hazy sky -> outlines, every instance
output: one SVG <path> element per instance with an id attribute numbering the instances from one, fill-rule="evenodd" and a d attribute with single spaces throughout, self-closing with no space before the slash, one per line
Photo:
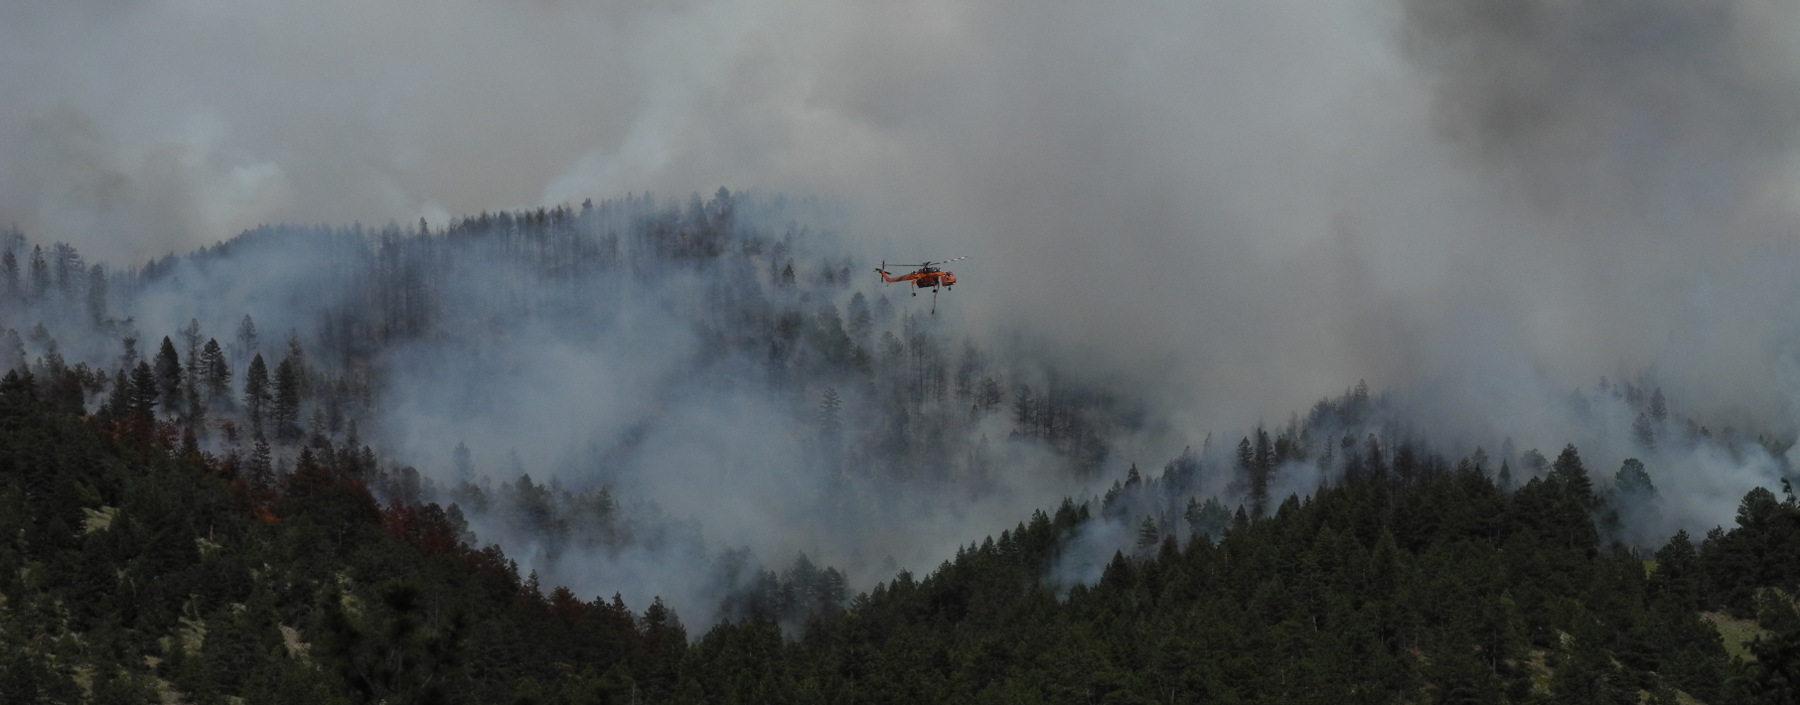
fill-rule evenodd
<path id="1" fill-rule="evenodd" d="M 699 0 L 678 2 L 86 0 L 0 3 L 0 215 L 38 241 L 65 240 L 115 265 L 210 243 L 262 222 L 443 221 L 456 214 L 651 191 L 675 197 L 728 188 L 830 195 L 853 207 L 865 257 L 911 260 L 968 254 L 952 313 L 1025 347 L 1048 339 L 1098 373 L 1163 397 L 1174 424 L 1198 429 L 1284 415 L 1357 380 L 1417 390 L 1448 420 L 1521 422 L 1544 396 L 1607 375 L 1653 369 L 1680 403 L 1711 413 L 1790 425 L 1794 410 L 1800 168 L 1793 149 L 1800 120 L 1800 6 L 1778 0 L 1192 0 L 1136 3 Z"/>

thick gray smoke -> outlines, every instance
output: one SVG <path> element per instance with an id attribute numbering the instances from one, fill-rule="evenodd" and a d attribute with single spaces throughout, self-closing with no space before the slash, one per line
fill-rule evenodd
<path id="1" fill-rule="evenodd" d="M 1463 449 L 1505 438 L 1549 452 L 1596 436 L 1569 426 L 1568 392 L 1647 371 L 1691 415 L 1792 440 L 1800 407 L 1800 279 L 1800 166 L 1793 141 L 1800 124 L 1800 10 L 1777 0 L 1391 0 L 1144 3 L 1128 8 L 1076 2 L 913 2 L 866 5 L 803 0 L 578 3 L 539 0 L 258 3 L 149 0 L 134 3 L 0 4 L 0 223 L 15 222 L 36 241 L 69 240 L 92 258 L 122 263 L 216 241 L 261 222 L 447 222 L 452 215 L 643 192 L 710 193 L 718 186 L 827 195 L 850 207 L 848 254 L 893 262 L 974 254 L 943 316 L 1010 361 L 1036 352 L 1147 405 L 1144 433 L 1123 441 L 1110 462 L 1155 467 L 1211 431 L 1276 421 L 1362 378 L 1407 407 L 1427 434 Z M 686 332 L 624 321 L 631 337 L 583 347 L 550 334 L 507 379 L 544 395 L 482 400 L 581 418 L 590 431 L 643 412 L 583 405 L 599 395 L 637 405 L 680 356 L 643 355 L 641 346 L 687 351 Z M 422 376 L 388 400 L 411 413 L 421 458 L 484 430 Z M 558 446 L 571 431 L 523 423 L 485 427 L 484 454 Z M 646 369 L 601 369 L 572 382 L 560 370 L 585 351 L 646 363 Z M 1727 522 L 1736 497 L 1723 488 L 1680 521 Z M 673 458 L 672 466 L 729 460 L 730 433 Z M 719 418 L 760 418 L 755 394 L 720 393 Z M 663 428 L 718 427 L 686 406 Z M 649 491 L 676 497 L 693 479 L 676 473 Z M 779 521 L 719 515 L 751 535 Z M 1768 462 L 1738 463 L 1748 478 L 1773 481 Z M 286 329 L 280 305 L 270 301 L 256 315 Z M 790 488 L 771 483 L 754 496 L 787 496 Z"/>
<path id="2" fill-rule="evenodd" d="M 1523 346 L 1526 354 L 1506 356 L 1555 373 L 1576 359 L 1616 373 L 1648 368 L 1703 411 L 1792 437 L 1796 340 L 1790 314 L 1797 289 L 1780 270 L 1795 261 L 1796 138 L 1800 136 L 1800 67 L 1790 37 L 1800 18 L 1791 4 L 1748 1 L 1405 2 L 1404 48 L 1428 86 L 1433 125 L 1463 165 L 1484 176 L 1483 208 L 1458 219 L 1467 237 L 1450 237 L 1483 272 L 1465 270 L 1460 285 L 1477 291 L 1451 300 L 1453 314 L 1512 335 L 1481 340 L 1479 346 Z"/>
<path id="3" fill-rule="evenodd" d="M 1547 208 L 1649 213 L 1664 218 L 1693 214 L 1701 218 L 1742 207 L 1768 186 L 1770 177 L 1786 164 L 1800 124 L 1800 94 L 1794 90 L 1794 67 L 1783 61 L 1795 16 L 1780 3 L 1673 0 L 1564 2 L 1471 0 L 1447 2 L 1407 0 L 1409 52 L 1431 75 L 1438 126 L 1447 137 Z"/>

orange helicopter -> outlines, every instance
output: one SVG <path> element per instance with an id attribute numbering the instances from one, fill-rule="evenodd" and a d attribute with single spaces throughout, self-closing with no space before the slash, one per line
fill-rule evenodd
<path id="1" fill-rule="evenodd" d="M 933 292 L 933 302 L 932 311 L 934 315 L 936 296 L 939 290 L 952 288 L 957 281 L 957 277 L 953 273 L 942 270 L 939 265 L 970 258 L 967 255 L 942 261 L 933 262 L 929 261 L 915 265 L 894 265 L 898 267 L 918 267 L 914 271 L 897 277 L 890 275 L 885 262 L 875 271 L 881 275 L 885 283 L 895 283 L 912 282 L 916 289 L 932 288 Z M 916 296 L 918 291 L 914 291 L 911 295 Z"/>

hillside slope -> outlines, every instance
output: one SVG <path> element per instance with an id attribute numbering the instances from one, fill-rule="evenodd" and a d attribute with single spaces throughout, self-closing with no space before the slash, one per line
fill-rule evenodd
<path id="1" fill-rule="evenodd" d="M 1708 703 L 1754 702 L 1793 677 L 1800 626 L 1790 598 L 1800 577 L 1800 505 L 1760 488 L 1746 494 L 1735 529 L 1714 531 L 1696 547 L 1680 534 L 1656 554 L 1654 571 L 1621 545 L 1603 546 L 1593 518 L 1604 506 L 1573 446 L 1561 453 L 1551 473 L 1509 494 L 1467 463 L 1405 479 L 1379 470 L 1302 500 L 1291 496 L 1263 519 L 1239 511 L 1228 527 L 1185 543 L 1145 521 L 1133 555 L 1116 554 L 1097 583 L 1060 589 L 1048 578 L 1104 513 L 1159 483 L 1136 478 L 1101 504 L 1066 503 L 966 549 L 928 576 L 901 575 L 840 608 L 812 566 L 766 575 L 763 592 L 738 596 L 748 617 L 718 625 L 693 640 L 674 613 L 657 601 L 638 614 L 615 597 L 585 599 L 520 574 L 498 549 L 464 545 L 459 508 L 375 502 L 364 453 L 340 447 L 304 451 L 294 471 L 265 491 L 201 451 L 121 424 L 63 414 L 15 382 L 0 393 L 0 531 L 13 539 L 0 546 L 1 641 L 0 694 L 8 702 L 148 702 L 167 694 L 192 702 L 567 702 L 1532 702 L 1672 702 L 1678 691 Z M 1702 610 L 1761 618 L 1778 636 L 1751 645 L 1761 664 L 1734 664 Z M 785 639 L 780 624 L 810 602 L 804 626 Z"/>

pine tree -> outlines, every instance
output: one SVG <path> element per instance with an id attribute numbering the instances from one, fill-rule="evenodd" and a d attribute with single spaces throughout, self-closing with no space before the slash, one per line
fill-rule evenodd
<path id="1" fill-rule="evenodd" d="M 1260 425 L 1255 432 L 1256 439 L 1250 467 L 1249 484 L 1252 518 L 1260 518 L 1266 515 L 1269 498 L 1269 485 L 1273 472 L 1274 457 L 1270 436 Z"/>
<path id="2" fill-rule="evenodd" d="M 197 387 L 204 374 L 202 357 L 203 343 L 205 339 L 201 334 L 201 327 L 196 319 L 191 318 L 189 323 L 178 331 L 183 339 L 185 353 L 183 370 L 186 381 L 190 388 Z"/>
<path id="3" fill-rule="evenodd" d="M 1244 488 L 1247 493 L 1250 506 L 1250 517 L 1254 519 L 1262 517 L 1267 507 L 1267 477 L 1261 467 L 1266 461 L 1263 456 L 1259 456 L 1257 446 L 1252 443 L 1251 438 L 1245 435 L 1237 446 L 1234 465 Z"/>
<path id="4" fill-rule="evenodd" d="M 1774 630 L 1771 634 L 1759 635 L 1747 645 L 1754 659 L 1738 663 L 1739 676 L 1730 683 L 1745 702 L 1765 703 L 1769 705 L 1800 705 L 1800 628 Z"/>
<path id="5" fill-rule="evenodd" d="M 108 280 L 103 267 L 99 264 L 93 264 L 88 273 L 87 300 L 86 298 L 87 310 L 91 324 L 98 328 L 107 321 Z"/>
<path id="6" fill-rule="evenodd" d="M 1612 640 L 1597 617 L 1582 613 L 1577 618 L 1572 635 L 1565 640 L 1559 666 L 1550 679 L 1551 702 L 1561 705 L 1636 705 L 1638 698 L 1636 688 L 1631 687 L 1624 676 L 1614 664 L 1606 647 Z"/>
<path id="7" fill-rule="evenodd" d="M 139 360 L 139 353 L 136 347 L 137 340 L 135 337 L 128 336 L 121 338 L 121 344 L 122 348 L 120 365 L 121 369 L 129 371 L 134 368 Z"/>
<path id="8" fill-rule="evenodd" d="M 1651 451 L 1656 450 L 1656 438 L 1655 427 L 1649 415 L 1645 413 L 1639 413 L 1633 423 L 1632 427 L 1633 439 L 1643 449 Z"/>
<path id="9" fill-rule="evenodd" d="M 1597 508 L 1599 501 L 1593 490 L 1592 482 L 1585 470 L 1576 448 L 1573 444 L 1568 444 L 1552 466 L 1551 477 L 1560 482 L 1571 497 L 1581 503 L 1584 508 L 1590 510 Z"/>
<path id="10" fill-rule="evenodd" d="M 17 258 L 10 249 L 0 255 L 0 279 L 3 279 L 5 295 L 9 298 L 17 298 L 20 293 L 20 272 Z"/>
<path id="11" fill-rule="evenodd" d="M 0 336 L 0 367 L 7 369 L 23 369 L 29 367 L 29 359 L 22 339 L 14 329 L 8 327 Z"/>
<path id="12" fill-rule="evenodd" d="M 17 369 L 9 369 L 4 377 L 0 377 L 0 396 L 12 397 L 17 396 L 28 398 L 37 398 L 35 382 L 28 382 L 24 377 L 20 375 Z"/>
<path id="13" fill-rule="evenodd" d="M 1642 462 L 1635 458 L 1628 458 L 1623 462 L 1619 471 L 1615 476 L 1615 486 L 1620 494 L 1628 497 L 1647 496 L 1655 496 L 1657 491 Z"/>
<path id="14" fill-rule="evenodd" d="M 242 360 L 259 354 L 257 329 L 250 315 L 246 314 L 242 320 L 236 332 L 237 348 L 235 355 L 236 359 Z"/>
<path id="15" fill-rule="evenodd" d="M 260 431 L 264 409 L 271 397 L 269 380 L 266 365 L 261 355 L 257 353 L 252 360 L 246 372 L 245 382 L 243 390 L 245 411 L 249 417 L 253 427 Z"/>
<path id="16" fill-rule="evenodd" d="M 253 450 L 250 459 L 248 480 L 251 487 L 260 492 L 264 492 L 272 490 L 274 486 L 273 479 L 272 452 L 269 444 L 263 433 L 259 429 L 254 432 Z"/>
<path id="17" fill-rule="evenodd" d="M 130 378 L 130 401 L 128 418 L 142 439 L 147 439 L 155 420 L 154 416 L 157 403 L 160 396 L 160 389 L 155 374 L 147 362 L 139 361 L 132 371 Z"/>
<path id="18" fill-rule="evenodd" d="M 224 403 L 229 409 L 231 405 L 230 393 L 231 371 L 225 354 L 215 339 L 208 339 L 201 353 L 200 371 L 209 403 Z"/>
<path id="19" fill-rule="evenodd" d="M 183 396 L 183 369 L 175 348 L 170 338 L 165 335 L 155 359 L 154 371 L 161 408 L 169 415 L 179 412 Z"/>
<path id="20" fill-rule="evenodd" d="M 872 312 L 863 293 L 859 291 L 855 293 L 850 301 L 847 311 L 848 318 L 847 331 L 850 336 L 860 343 L 865 343 L 873 328 Z"/>
<path id="21" fill-rule="evenodd" d="M 41 300 L 47 292 L 50 286 L 50 276 L 49 267 L 42 250 L 40 246 L 35 245 L 29 261 L 28 284 L 32 300 Z"/>
<path id="22" fill-rule="evenodd" d="M 1141 553 L 1157 546 L 1161 543 L 1161 532 L 1155 520 L 1146 514 L 1137 531 L 1136 550 Z"/>
<path id="23" fill-rule="evenodd" d="M 56 288 L 65 296 L 73 293 L 83 278 L 86 267 L 75 247 L 65 242 L 53 243 L 52 252 L 53 270 Z"/>
<path id="24" fill-rule="evenodd" d="M 1203 505 L 1191 497 L 1183 514 L 1195 538 L 1202 535 L 1210 535 L 1214 541 L 1222 536 L 1226 528 L 1230 526 L 1232 517 L 1230 513 L 1216 497 L 1209 497 Z"/>
<path id="25" fill-rule="evenodd" d="M 313 393 L 312 376 L 311 370 L 307 363 L 304 350 L 296 333 L 290 332 L 287 342 L 288 352 L 284 362 L 291 362 L 296 381 L 297 404 L 303 404 L 311 398 Z"/>
<path id="26" fill-rule="evenodd" d="M 892 302 L 884 293 L 877 297 L 873 312 L 875 321 L 885 323 L 891 321 L 895 315 L 895 308 Z"/>
<path id="27" fill-rule="evenodd" d="M 298 425 L 300 401 L 300 383 L 299 374 L 295 369 L 293 357 L 288 357 L 278 364 L 274 376 L 274 389 L 273 402 L 270 412 L 270 420 L 274 427 L 277 440 L 283 442 L 291 442 L 300 437 L 300 430 Z"/>
<path id="28" fill-rule="evenodd" d="M 1703 579 L 1693 542 L 1685 530 L 1678 530 L 1665 546 L 1655 552 L 1656 568 L 1649 578 L 1649 590 L 1652 595 L 1667 600 L 1679 611 L 1699 610 Z"/>
<path id="29" fill-rule="evenodd" d="M 130 418 L 132 407 L 132 386 L 126 370 L 122 369 L 117 372 L 112 385 L 112 390 L 102 410 L 102 415 L 106 418 L 113 421 L 125 421 Z"/>
<path id="30" fill-rule="evenodd" d="M 330 441 L 324 409 L 314 406 L 307 431 L 309 445 L 315 448 L 329 449 Z"/>

